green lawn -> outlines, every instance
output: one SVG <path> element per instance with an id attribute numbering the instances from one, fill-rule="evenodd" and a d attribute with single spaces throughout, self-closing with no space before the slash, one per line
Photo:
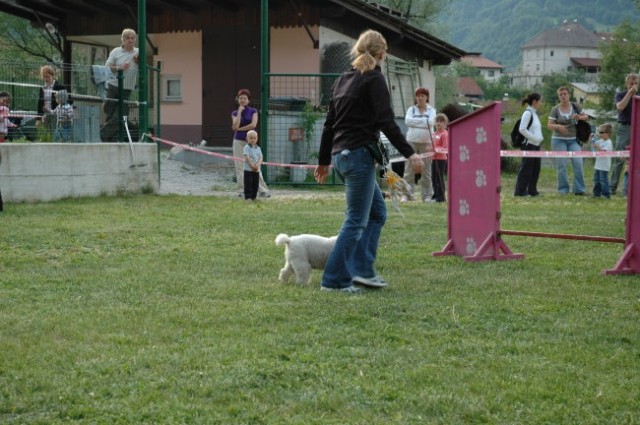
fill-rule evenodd
<path id="1" fill-rule="evenodd" d="M 320 192 L 314 201 L 279 197 L 256 203 L 221 197 L 142 196 L 72 200 L 42 204 L 7 205 L 0 218 L 0 424 L 20 424 L 636 424 L 640 423 L 640 276 L 604 276 L 600 271 L 613 267 L 623 250 L 621 244 L 504 236 L 512 251 L 525 253 L 524 260 L 471 263 L 456 257 L 432 257 L 446 242 L 446 205 L 402 204 L 402 216 L 390 210 L 379 249 L 378 270 L 391 284 L 386 289 L 353 296 L 319 291 L 320 273 L 316 271 L 310 288 L 277 281 L 284 250 L 273 243 L 278 232 L 336 234 L 343 217 L 344 201 Z M 502 228 L 623 237 L 626 203 L 620 196 L 609 201 L 554 194 L 552 170 L 544 169 L 542 198 L 516 199 L 512 197 L 514 175 L 504 176 Z"/>

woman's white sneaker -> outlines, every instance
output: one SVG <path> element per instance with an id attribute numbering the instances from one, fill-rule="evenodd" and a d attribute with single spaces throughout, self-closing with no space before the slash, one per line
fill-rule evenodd
<path id="1" fill-rule="evenodd" d="M 379 288 L 386 287 L 388 283 L 380 276 L 376 274 L 376 276 L 369 278 L 359 277 L 361 276 L 355 276 L 352 280 L 353 284 L 373 288 Z"/>

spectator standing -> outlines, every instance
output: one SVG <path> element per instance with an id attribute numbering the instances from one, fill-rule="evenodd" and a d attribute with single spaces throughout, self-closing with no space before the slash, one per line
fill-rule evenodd
<path id="1" fill-rule="evenodd" d="M 52 135 L 56 124 L 56 119 L 52 112 L 58 105 L 55 97 L 55 93 L 60 90 L 64 89 L 63 85 L 55 79 L 55 71 L 53 67 L 49 65 L 45 65 L 40 68 L 40 76 L 43 81 L 43 86 L 40 87 L 37 108 L 37 112 L 39 117 L 36 121 L 36 125 L 40 126 L 46 130 L 44 134 Z"/>
<path id="2" fill-rule="evenodd" d="M 10 128 L 17 127 L 9 120 L 10 112 L 9 106 L 10 104 L 10 94 L 3 90 L 0 94 L 0 143 L 4 143 L 7 139 Z"/>
<path id="3" fill-rule="evenodd" d="M 609 180 L 608 176 L 612 161 L 610 157 L 596 157 L 594 168 L 594 181 L 593 196 L 598 197 L 603 196 L 608 199 L 610 198 Z M 613 150 L 613 145 L 611 139 L 612 128 L 611 124 L 602 124 L 598 130 L 598 139 L 592 142 L 592 146 L 595 151 L 600 152 L 607 152 Z"/>
<path id="4" fill-rule="evenodd" d="M 588 120 L 588 115 L 584 114 L 579 105 L 570 102 L 570 93 L 567 87 L 561 86 L 557 91 L 560 103 L 553 107 L 548 118 L 548 123 L 547 128 L 553 131 L 552 136 L 552 151 L 567 152 L 581 151 L 581 146 L 577 141 L 576 124 L 577 120 Z M 576 195 L 584 195 L 585 189 L 583 170 L 583 159 L 580 157 L 572 157 L 571 161 L 573 169 L 573 193 Z M 568 194 L 570 190 L 567 174 L 567 170 L 568 158 L 556 158 L 557 178 L 557 189 L 560 194 Z"/>
<path id="5" fill-rule="evenodd" d="M 69 102 L 68 94 L 66 90 L 59 90 L 56 94 L 56 101 L 58 105 L 52 112 L 53 115 L 56 119 L 56 126 L 54 136 L 54 142 L 73 142 L 73 126 L 74 112 L 73 107 Z"/>
<path id="6" fill-rule="evenodd" d="M 538 93 L 533 92 L 527 95 L 521 102 L 522 106 L 528 105 L 522 115 L 519 128 L 520 132 L 525 138 L 521 148 L 524 151 L 539 151 L 543 140 L 542 127 L 537 112 L 542 103 L 542 96 Z M 518 171 L 514 196 L 538 196 L 539 192 L 537 188 L 541 164 L 541 159 L 533 157 L 523 157 Z"/>
<path id="7" fill-rule="evenodd" d="M 247 89 L 239 89 L 236 99 L 239 108 L 231 113 L 232 124 L 232 129 L 234 133 L 232 145 L 233 152 L 233 156 L 237 158 L 243 158 L 244 147 L 247 145 L 247 132 L 256 129 L 258 121 L 258 111 L 249 105 L 251 98 L 251 92 Z M 244 162 L 235 160 L 235 166 L 238 197 L 242 197 L 245 193 L 244 188 Z M 269 190 L 260 171 L 259 176 L 259 193 L 261 197 L 270 198 Z"/>
<path id="8" fill-rule="evenodd" d="M 432 171 L 431 171 L 433 191 L 434 191 L 433 198 L 434 202 L 446 202 L 446 185 L 445 187 L 447 168 L 447 160 L 448 154 L 436 152 L 439 149 L 448 149 L 448 132 L 447 128 L 448 124 L 448 117 L 444 114 L 441 113 L 436 115 L 435 120 L 436 131 L 435 131 L 433 139 L 434 155 L 432 163 Z"/>
<path id="9" fill-rule="evenodd" d="M 258 139 L 257 131 L 251 130 L 247 132 L 246 138 L 247 142 L 243 149 L 243 154 L 245 159 L 244 166 L 244 200 L 255 200 L 257 197 L 259 186 L 260 170 L 263 160 L 261 148 L 257 145 Z"/>
<path id="10" fill-rule="evenodd" d="M 637 94 L 638 88 L 638 74 L 628 74 L 625 79 L 626 90 L 621 92 L 617 92 L 614 99 L 616 108 L 618 112 L 616 132 L 616 139 L 615 150 L 620 151 L 629 149 L 630 139 L 632 104 L 631 99 Z M 616 158 L 613 162 L 613 167 L 611 172 L 610 187 L 610 191 L 611 195 L 616 194 L 621 174 L 623 170 L 624 162 L 624 158 Z"/>
<path id="11" fill-rule="evenodd" d="M 118 71 L 123 70 L 123 82 L 122 99 L 124 103 L 123 108 L 123 116 L 129 116 L 129 106 L 128 102 L 137 82 L 139 55 L 139 50 L 135 45 L 137 38 L 137 33 L 132 29 L 128 28 L 123 30 L 121 37 L 122 45 L 113 49 L 110 53 L 105 65 L 111 69 L 112 73 L 112 77 L 107 83 L 107 98 L 104 105 L 104 111 L 106 115 L 105 122 L 100 131 L 101 138 L 103 142 L 117 142 L 120 117 L 118 115 Z"/>
<path id="12" fill-rule="evenodd" d="M 421 87 L 415 90 L 415 104 L 408 108 L 405 118 L 405 123 L 408 128 L 406 138 L 413 148 L 416 153 L 420 155 L 433 152 L 432 129 L 434 124 L 436 113 L 436 109 L 427 102 L 429 102 L 430 94 L 428 89 Z M 423 202 L 432 202 L 433 190 L 431 175 L 431 165 L 432 159 L 428 156 L 423 156 L 423 160 L 422 175 L 416 176 L 408 160 L 405 162 L 404 178 L 409 184 L 411 188 L 411 192 L 415 194 L 415 185 L 419 182 L 421 189 L 421 194 Z M 402 196 L 401 201 L 405 202 L 409 200 L 406 196 Z M 416 183 L 416 178 L 420 179 Z"/>

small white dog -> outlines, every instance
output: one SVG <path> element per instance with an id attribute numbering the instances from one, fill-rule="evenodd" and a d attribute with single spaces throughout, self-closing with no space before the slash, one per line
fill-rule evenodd
<path id="1" fill-rule="evenodd" d="M 303 234 L 289 237 L 287 234 L 279 234 L 275 240 L 276 245 L 285 245 L 285 266 L 280 272 L 279 279 L 284 282 L 288 281 L 291 275 L 295 274 L 297 284 L 308 285 L 311 279 L 311 269 L 318 269 L 323 270 L 328 257 L 336 242 L 337 236 L 328 238 L 316 235 L 308 234 Z"/>

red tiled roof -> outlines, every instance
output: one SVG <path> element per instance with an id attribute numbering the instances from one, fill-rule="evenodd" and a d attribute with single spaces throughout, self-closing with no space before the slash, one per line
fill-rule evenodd
<path id="1" fill-rule="evenodd" d="M 462 57 L 460 61 L 470 63 L 474 67 L 478 68 L 491 69 L 502 69 L 505 67 L 501 65 L 486 58 L 479 55 L 468 55 Z"/>
<path id="2" fill-rule="evenodd" d="M 461 77 L 458 81 L 459 93 L 466 96 L 470 96 L 481 97 L 485 95 L 483 91 L 473 78 L 469 77 Z"/>
<path id="3" fill-rule="evenodd" d="M 574 63 L 579 66 L 588 67 L 600 67 L 601 65 L 601 60 L 596 58 L 579 58 L 571 57 L 570 60 Z"/>

